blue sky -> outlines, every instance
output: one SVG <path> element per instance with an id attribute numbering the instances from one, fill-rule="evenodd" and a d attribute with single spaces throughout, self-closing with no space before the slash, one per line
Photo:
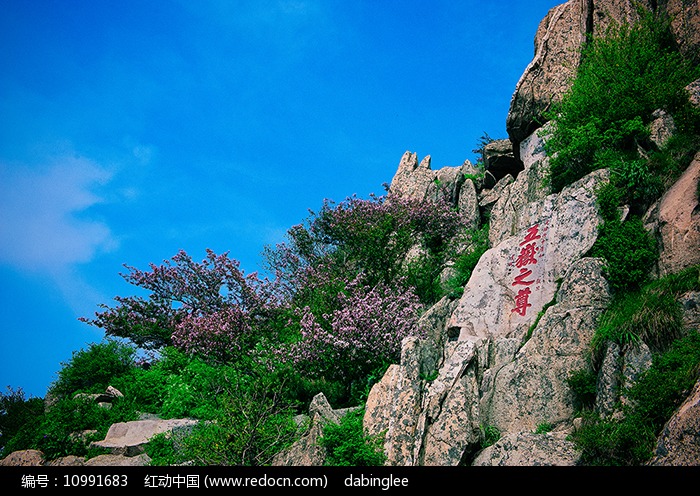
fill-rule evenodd
<path id="1" fill-rule="evenodd" d="M 100 330 L 78 321 L 81 316 L 92 317 L 101 302 L 112 306 L 114 296 L 134 295 L 138 290 L 122 279 L 123 263 L 146 270 L 150 261 L 159 264 L 184 249 L 196 260 L 203 260 L 207 248 L 239 260 L 246 273 L 260 269 L 263 247 L 283 241 L 287 229 L 303 220 L 327 198 L 340 201 L 352 195 L 383 194 L 406 150 L 431 156 L 433 169 L 477 160 L 472 152 L 484 132 L 493 138 L 506 138 L 505 119 L 516 83 L 533 56 L 535 31 L 548 10 L 564 1 L 548 0 L 509 1 L 171 0 L 0 0 L 0 243 L 0 390 L 21 388 L 27 396 L 42 396 L 72 353 L 104 338 Z"/>

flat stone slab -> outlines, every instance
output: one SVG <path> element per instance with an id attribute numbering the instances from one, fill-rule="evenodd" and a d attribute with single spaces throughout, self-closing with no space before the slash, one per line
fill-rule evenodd
<path id="1" fill-rule="evenodd" d="M 134 456 L 143 453 L 143 446 L 155 435 L 179 429 L 192 427 L 198 423 L 198 420 L 188 419 L 148 419 L 136 421 L 116 423 L 111 426 L 104 440 L 93 442 L 92 445 L 110 450 L 112 454 L 121 454 L 129 456 Z"/>

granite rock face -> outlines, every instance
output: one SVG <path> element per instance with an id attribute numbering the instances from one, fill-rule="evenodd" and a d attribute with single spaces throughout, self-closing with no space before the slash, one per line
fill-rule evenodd
<path id="1" fill-rule="evenodd" d="M 475 268 L 449 324 L 453 328 L 460 328 L 460 339 L 500 336 L 522 339 L 539 312 L 555 295 L 558 282 L 573 263 L 591 248 L 596 239 L 600 221 L 594 192 L 597 186 L 608 180 L 608 170 L 597 170 L 566 188 L 560 194 L 549 195 L 542 200 L 527 203 L 517 210 L 507 210 L 511 234 L 484 254 Z M 492 212 L 492 221 L 499 226 L 501 222 Z"/>
<path id="2" fill-rule="evenodd" d="M 603 35 L 611 24 L 633 23 L 640 19 L 638 7 L 648 11 L 655 9 L 670 16 L 672 20 L 672 32 L 682 54 L 694 63 L 700 63 L 700 6 L 697 1 L 679 0 L 643 1 L 625 0 L 570 0 L 552 8 L 540 23 L 535 37 L 533 58 L 516 85 L 506 122 L 507 133 L 517 152 L 522 141 L 547 122 L 545 114 L 568 90 L 580 62 L 581 49 L 588 35 Z"/>
<path id="3" fill-rule="evenodd" d="M 654 457 L 648 464 L 652 466 L 700 466 L 700 381 L 696 383 L 691 393 L 672 418 L 667 422 L 659 439 Z"/>
<path id="4" fill-rule="evenodd" d="M 693 265 L 700 263 L 700 204 L 698 183 L 700 185 L 700 153 L 698 153 L 692 162 L 675 183 L 671 186 L 657 203 L 651 208 L 646 217 L 650 230 L 656 234 L 660 248 L 660 255 L 658 263 L 659 276 L 677 272 Z"/>

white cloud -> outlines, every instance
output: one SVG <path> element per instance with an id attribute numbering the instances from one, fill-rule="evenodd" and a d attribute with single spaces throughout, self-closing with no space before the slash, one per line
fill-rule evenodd
<path id="1" fill-rule="evenodd" d="M 103 201 L 94 190 L 111 179 L 111 174 L 88 159 L 67 155 L 50 162 L 48 166 L 37 168 L 0 163 L 0 262 L 21 270 L 36 272 L 62 273 L 71 266 L 91 261 L 100 251 L 107 251 L 116 247 L 116 242 L 107 224 L 100 220 L 89 216 L 89 209 Z"/>

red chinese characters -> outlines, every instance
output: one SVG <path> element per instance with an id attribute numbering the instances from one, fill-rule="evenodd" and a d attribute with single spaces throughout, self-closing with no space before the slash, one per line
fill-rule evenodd
<path id="1" fill-rule="evenodd" d="M 540 250 L 542 249 L 536 245 L 542 237 L 539 231 L 539 224 L 535 224 L 528 229 L 520 245 L 520 251 L 515 261 L 515 267 L 520 270 L 515 276 L 511 286 L 522 286 L 515 297 L 515 306 L 511 311 L 525 317 L 528 308 L 532 306 L 529 300 L 532 290 L 530 286 L 538 282 L 533 275 L 533 271 L 529 266 L 537 265 Z"/>

